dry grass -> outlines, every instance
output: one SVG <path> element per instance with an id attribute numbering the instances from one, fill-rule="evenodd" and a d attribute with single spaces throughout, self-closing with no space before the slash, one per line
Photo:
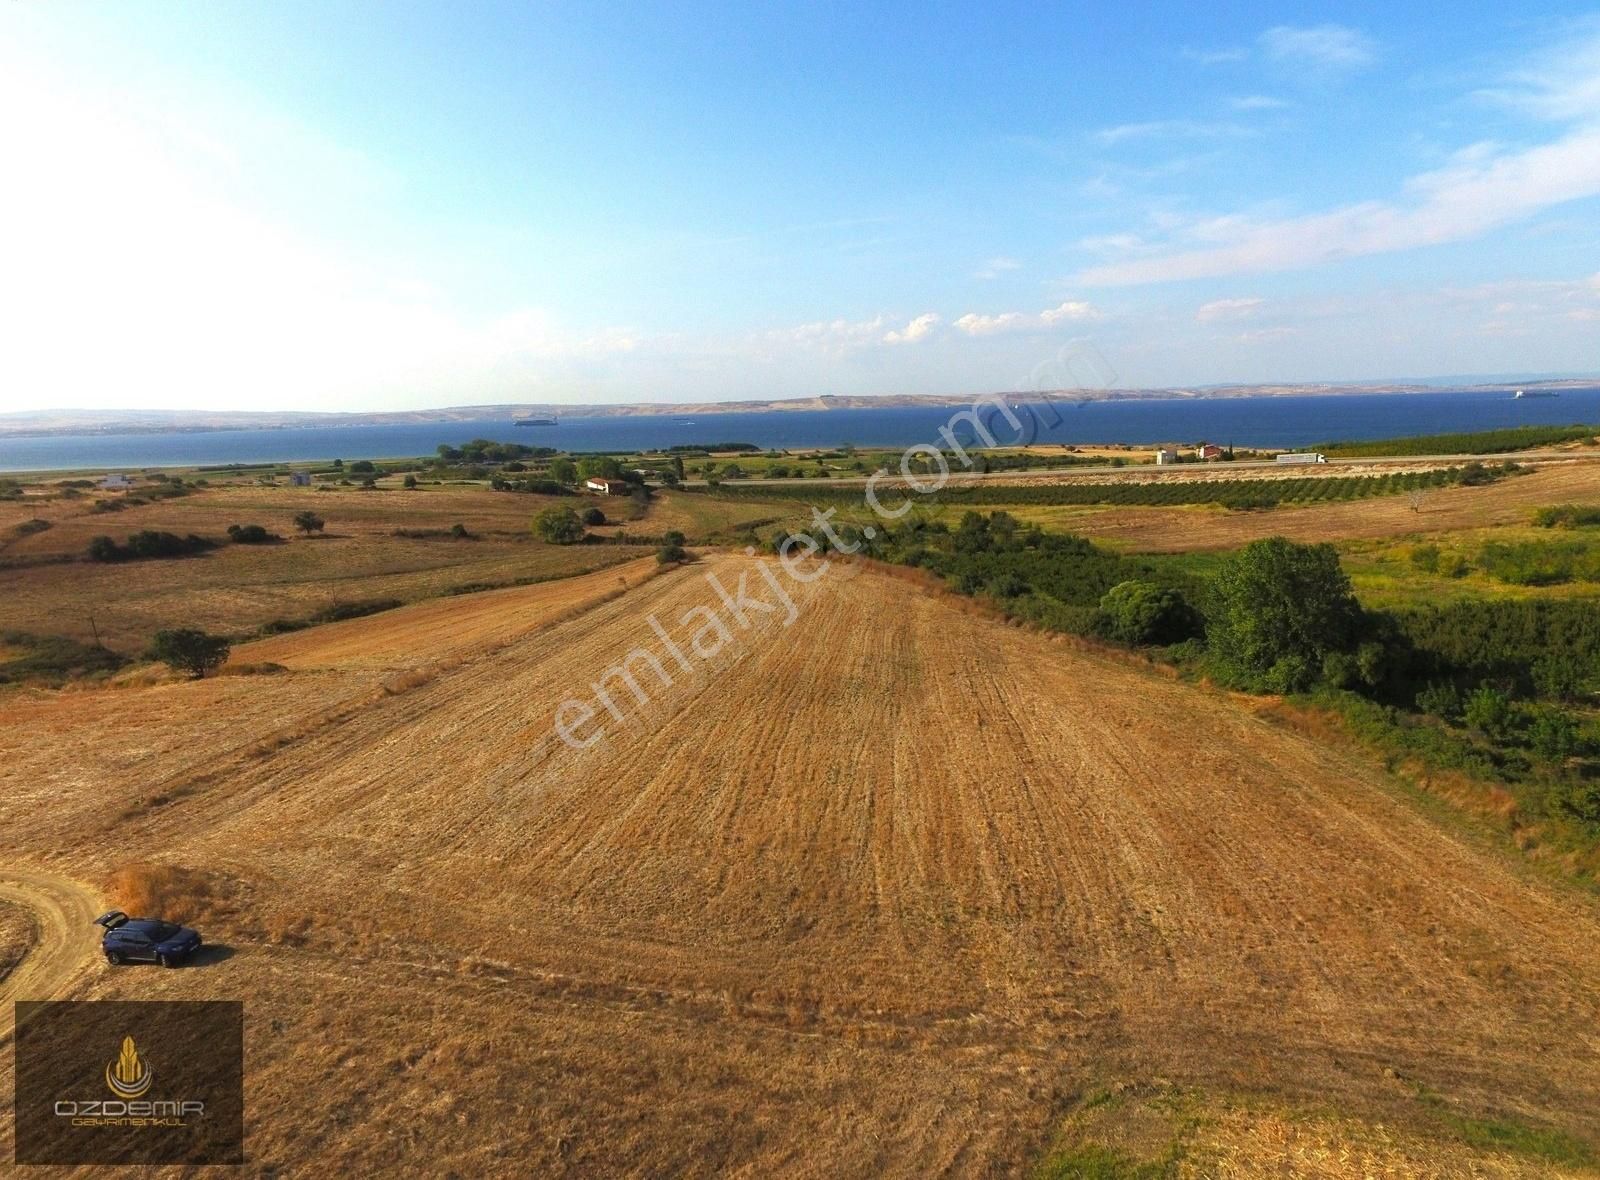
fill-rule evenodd
<path id="1" fill-rule="evenodd" d="M 1003 507 L 1028 523 L 1080 533 L 1135 551 L 1168 552 L 1234 548 L 1261 537 L 1279 535 L 1306 542 L 1395 537 L 1493 525 L 1525 523 L 1532 508 L 1561 502 L 1591 500 L 1600 495 L 1600 462 L 1546 463 L 1530 474 L 1479 487 L 1455 487 L 1428 492 L 1416 513 L 1404 495 L 1256 511 L 1233 511 L 1207 506 L 1178 507 L 984 506 L 984 512 Z M 1330 474 L 1340 476 L 1350 473 L 1337 467 Z"/>
<path id="2" fill-rule="evenodd" d="M 4 979 L 34 944 L 36 937 L 36 929 L 30 915 L 25 909 L 0 901 L 0 981 Z"/>
<path id="3" fill-rule="evenodd" d="M 372 493 L 247 486 L 222 486 L 112 514 L 93 514 L 85 500 L 53 502 L 54 529 L 15 541 L 1 556 L 11 565 L 0 565 L 0 628 L 91 641 L 96 632 L 107 645 L 130 654 L 142 649 L 156 630 L 182 624 L 241 637 L 276 619 L 300 620 L 335 604 L 382 598 L 411 602 L 440 596 L 463 586 L 492 586 L 571 576 L 638 558 L 651 548 L 619 545 L 550 546 L 534 542 L 529 527 L 533 514 L 552 504 L 584 508 L 593 498 L 525 496 L 466 485 Z M 259 523 L 286 537 L 282 545 L 228 546 L 199 557 L 118 564 L 37 564 L 82 554 L 95 534 L 124 537 L 143 528 L 221 538 L 231 523 Z M 662 492 L 641 521 L 621 521 L 592 532 L 660 535 L 671 528 L 699 537 L 773 515 L 773 506 Z M 291 517 L 306 506 L 324 515 L 328 536 L 307 539 L 296 535 Z M 446 531 L 455 522 L 463 522 L 479 539 L 395 537 L 395 529 Z M 607 510 L 621 511 L 621 501 L 600 501 Z"/>
<path id="4" fill-rule="evenodd" d="M 1424 819 L 1363 760 L 1244 712 L 1222 697 L 984 617 L 869 571 L 823 579 L 792 628 L 765 621 L 580 754 L 551 738 L 553 710 L 625 653 L 715 597 L 693 566 L 614 595 L 595 574 L 592 598 L 513 592 L 449 602 L 425 625 L 386 615 L 282 637 L 284 675 L 0 698 L 0 846 L 11 859 L 105 880 L 127 847 L 161 849 L 157 865 L 183 865 L 174 905 L 230 899 L 204 930 L 234 947 L 232 958 L 193 971 L 94 973 L 73 994 L 88 998 L 248 997 L 252 1159 L 258 1167 L 373 1172 L 969 1174 L 1022 1171 L 1052 1140 L 1068 1097 L 1117 1077 L 1330 1103 L 1373 1125 L 1415 1100 L 1390 1088 L 1386 1069 L 1435 1091 L 1466 1116 L 1514 1118 L 1600 1139 L 1594 1012 L 1600 1008 L 1600 914 L 1592 898 L 1560 890 Z M 1256 1129 L 1216 1131 L 1217 1150 L 1273 1161 L 1284 1132 L 1259 1118 Z M 1337 1121 L 1286 1151 L 1349 1145 L 1358 1132 Z M 728 583 L 754 564 L 725 558 L 707 564 Z M 142 869 L 134 883 L 160 897 L 162 877 Z"/>

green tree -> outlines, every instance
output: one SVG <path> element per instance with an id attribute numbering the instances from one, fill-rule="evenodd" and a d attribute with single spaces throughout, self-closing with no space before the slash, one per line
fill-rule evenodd
<path id="1" fill-rule="evenodd" d="M 415 475 L 409 473 L 404 477 L 403 484 L 404 488 L 409 489 L 416 489 L 418 486 L 418 481 Z"/>
<path id="2" fill-rule="evenodd" d="M 623 474 L 621 464 L 616 458 L 609 456 L 585 456 L 577 465 L 578 474 L 585 478 L 597 476 L 613 478 L 622 478 Z"/>
<path id="3" fill-rule="evenodd" d="M 561 457 L 551 461 L 549 468 L 549 477 L 558 483 L 567 484 L 576 483 L 578 476 L 577 465 L 569 458 Z"/>
<path id="4" fill-rule="evenodd" d="M 1109 638 L 1130 645 L 1178 643 L 1198 633 L 1200 619 L 1179 591 L 1138 580 L 1129 580 L 1113 586 L 1100 600 L 1096 628 Z"/>
<path id="5" fill-rule="evenodd" d="M 307 510 L 296 514 L 293 520 L 294 526 L 307 536 L 314 532 L 322 532 L 325 527 L 325 521 L 319 515 L 314 512 Z"/>
<path id="6" fill-rule="evenodd" d="M 1331 544 L 1301 545 L 1276 536 L 1253 542 L 1224 560 L 1213 583 L 1213 600 L 1207 627 L 1208 644 L 1221 674 L 1242 687 L 1271 691 L 1297 691 L 1311 686 L 1329 653 L 1354 650 L 1362 621 L 1361 611 Z"/>
<path id="7" fill-rule="evenodd" d="M 1488 683 L 1483 683 L 1466 699 L 1463 711 L 1463 720 L 1470 727 L 1477 730 L 1492 740 L 1501 741 L 1510 735 L 1515 716 L 1515 709 L 1507 695 Z"/>
<path id="8" fill-rule="evenodd" d="M 158 631 L 153 638 L 150 655 L 175 670 L 187 672 L 194 679 L 202 678 L 227 660 L 232 646 L 225 637 L 209 635 L 197 629 L 183 628 Z"/>
<path id="9" fill-rule="evenodd" d="M 534 522 L 534 530 L 541 539 L 554 544 L 571 544 L 581 541 L 585 534 L 584 527 L 574 509 L 563 507 L 551 507 L 539 513 Z"/>

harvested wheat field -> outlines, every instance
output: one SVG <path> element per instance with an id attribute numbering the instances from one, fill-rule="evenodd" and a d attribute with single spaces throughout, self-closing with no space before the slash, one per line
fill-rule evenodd
<path id="1" fill-rule="evenodd" d="M 182 972 L 83 970 L 95 947 L 84 929 L 78 970 L 57 975 L 59 994 L 89 998 L 243 998 L 247 1006 L 248 1151 L 254 1170 L 659 1174 L 966 1175 L 1022 1171 L 1049 1152 L 1069 1115 L 1104 1086 L 1183 1095 L 1202 1114 L 1192 1156 L 1237 1176 L 1270 1147 L 1278 1175 L 1459 1174 L 1426 1137 L 1436 1117 L 1509 1120 L 1592 1143 L 1600 1139 L 1600 907 L 1417 813 L 1372 766 L 1142 667 L 991 621 L 898 581 L 836 567 L 798 598 L 793 625 L 751 609 L 741 630 L 704 575 L 772 602 L 753 560 L 721 557 L 645 580 L 634 565 L 555 587 L 481 596 L 266 641 L 240 656 L 288 664 L 283 675 L 4 697 L 0 842 L 9 871 L 94 883 L 107 901 L 196 920 L 225 950 Z M 646 704 L 618 689 L 623 715 L 580 751 L 552 736 L 554 711 L 638 646 L 660 653 L 672 686 L 639 663 Z M 719 611 L 732 640 L 685 671 L 662 650 L 651 617 L 686 645 L 691 607 Z M 1484 1175 L 1551 1174 L 1487 1150 L 1471 1159 Z"/>
<path id="2" fill-rule="evenodd" d="M 1174 552 L 1233 548 L 1270 535 L 1308 542 L 1391 537 L 1493 525 L 1526 523 L 1535 507 L 1572 502 L 1600 502 L 1600 463 L 1578 460 L 1541 464 L 1530 473 L 1478 487 L 1457 486 L 1425 492 L 1415 509 L 1407 495 L 1388 495 L 1350 501 L 1305 505 L 1288 505 L 1266 510 L 1232 511 L 1216 507 L 1164 507 L 1006 506 L 1017 518 L 1046 527 L 1078 533 L 1139 552 Z M 1338 467 L 1329 470 L 1332 477 L 1349 474 Z"/>

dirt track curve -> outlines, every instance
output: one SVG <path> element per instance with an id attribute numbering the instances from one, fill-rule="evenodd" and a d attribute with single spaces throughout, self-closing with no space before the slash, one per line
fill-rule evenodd
<path id="1" fill-rule="evenodd" d="M 26 909 L 36 927 L 31 947 L 16 968 L 0 981 L 0 1040 L 12 1031 L 13 1001 L 53 998 L 89 963 L 92 941 L 87 933 L 99 911 L 98 895 L 82 883 L 50 875 L 13 869 L 0 870 L 0 901 Z"/>

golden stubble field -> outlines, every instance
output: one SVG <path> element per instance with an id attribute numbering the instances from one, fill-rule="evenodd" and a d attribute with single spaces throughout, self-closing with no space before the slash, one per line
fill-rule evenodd
<path id="1" fill-rule="evenodd" d="M 995 622 L 877 574 L 828 575 L 803 597 L 793 626 L 758 617 L 717 654 L 651 691 L 588 750 L 552 738 L 554 710 L 637 645 L 661 651 L 650 617 L 682 638 L 685 612 L 719 605 L 705 573 L 759 592 L 754 560 L 718 558 L 619 587 L 608 573 L 486 597 L 421 606 L 242 647 L 237 657 L 286 663 L 280 676 L 0 698 L 0 864 L 104 890 L 128 860 L 160 862 L 117 875 L 111 898 L 153 897 L 197 920 L 227 956 L 183 971 L 100 968 L 86 929 L 81 963 L 58 982 L 74 997 L 245 999 L 252 1167 L 366 1173 L 408 1166 L 430 1174 L 992 1174 L 1022 1170 L 1047 1147 L 1064 1113 L 1100 1085 L 1168 1086 L 1314 1105 L 1334 1126 L 1286 1124 L 1277 1109 L 1217 1121 L 1210 1150 L 1242 1176 L 1260 1151 L 1327 1161 L 1320 1174 L 1453 1174 L 1454 1160 L 1384 1133 L 1382 1150 L 1349 1152 L 1337 1119 L 1403 1124 L 1422 1089 L 1464 1114 L 1506 1116 L 1600 1140 L 1600 913 L 1594 901 L 1423 817 L 1371 765 L 1136 665 Z M 1472 1157 L 1482 1174 L 1532 1174 L 1507 1156 Z"/>
<path id="2" fill-rule="evenodd" d="M 675 528 L 695 538 L 774 517 L 773 506 L 745 501 L 734 503 L 668 492 L 658 493 L 641 520 L 631 520 L 623 498 L 531 496 L 496 492 L 477 485 L 369 492 L 227 484 L 111 513 L 92 511 L 93 499 L 0 503 L 0 628 L 91 641 L 96 633 L 112 649 L 135 653 L 162 627 L 193 626 L 224 634 L 246 634 L 275 619 L 297 620 L 336 604 L 375 599 L 422 600 L 474 583 L 493 585 L 584 573 L 651 552 L 647 546 L 613 545 L 549 546 L 532 538 L 531 520 L 544 507 L 600 508 L 610 514 L 610 523 L 590 530 L 601 538 L 624 532 L 653 537 Z M 191 558 L 123 563 L 28 564 L 53 557 L 81 555 L 95 536 L 105 534 L 119 541 L 144 528 L 225 541 L 228 524 L 260 524 L 286 539 L 281 545 L 228 546 Z M 325 535 L 303 538 L 293 526 L 293 515 L 309 508 L 327 521 Z M 15 526 L 35 517 L 53 522 L 49 530 L 18 536 Z M 464 524 L 475 539 L 443 536 L 456 523 Z M 395 530 L 432 531 L 433 537 L 396 537 Z"/>
<path id="3" fill-rule="evenodd" d="M 1600 499 L 1600 463 L 1587 458 L 1542 463 L 1530 473 L 1479 487 L 1453 487 L 1425 492 L 1415 510 L 1407 495 L 1388 495 L 1350 501 L 1303 505 L 1290 504 L 1264 511 L 1235 511 L 1212 506 L 1152 507 L 984 505 L 983 512 L 1003 507 L 1025 521 L 1051 529 L 1074 532 L 1136 552 L 1173 552 L 1233 548 L 1267 536 L 1283 536 L 1303 542 L 1384 538 L 1508 524 L 1526 524 L 1536 507 L 1570 502 L 1593 503 Z M 1313 478 L 1336 477 L 1350 473 L 1337 467 Z"/>

